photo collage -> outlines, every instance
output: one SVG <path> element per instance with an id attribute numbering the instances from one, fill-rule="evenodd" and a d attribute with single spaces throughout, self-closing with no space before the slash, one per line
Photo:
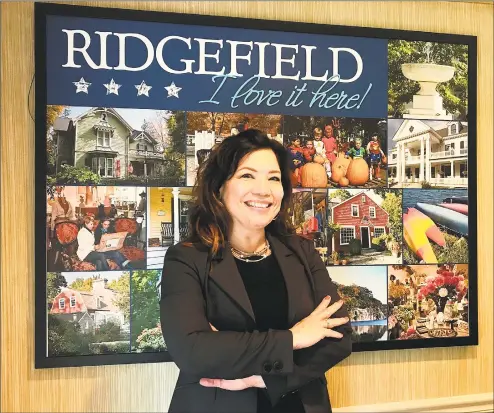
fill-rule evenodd
<path id="1" fill-rule="evenodd" d="M 467 46 L 397 40 L 388 42 L 389 62 L 388 119 L 184 111 L 48 105 L 47 110 L 47 148 L 46 227 L 47 263 L 46 292 L 48 357 L 167 351 L 160 329 L 159 302 L 161 271 L 167 248 L 188 237 L 188 219 L 197 169 L 218 143 L 246 129 L 259 129 L 285 146 L 290 160 L 293 195 L 288 215 L 297 235 L 312 240 L 349 310 L 355 343 L 401 340 L 464 337 L 469 335 L 468 140 L 466 78 Z"/>

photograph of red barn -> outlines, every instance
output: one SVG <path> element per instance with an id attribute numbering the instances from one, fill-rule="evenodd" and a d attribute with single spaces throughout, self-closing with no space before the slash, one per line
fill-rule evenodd
<path id="1" fill-rule="evenodd" d="M 335 265 L 344 264 L 358 265 L 367 264 L 394 264 L 402 262 L 401 253 L 401 240 L 394 234 L 400 234 L 397 227 L 401 227 L 401 197 L 394 192 L 387 190 L 328 190 L 328 226 L 330 235 L 328 239 L 328 248 L 331 252 L 329 263 Z"/>

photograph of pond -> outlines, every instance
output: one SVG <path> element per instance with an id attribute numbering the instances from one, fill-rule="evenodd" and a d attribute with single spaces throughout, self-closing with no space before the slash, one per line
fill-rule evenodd
<path id="1" fill-rule="evenodd" d="M 345 302 L 350 315 L 352 330 L 352 342 L 367 342 L 387 340 L 387 266 L 363 266 L 361 267 L 352 267 L 352 271 L 348 271 L 348 268 L 342 267 L 333 267 L 329 269 L 331 279 L 337 286 L 339 294 Z"/>

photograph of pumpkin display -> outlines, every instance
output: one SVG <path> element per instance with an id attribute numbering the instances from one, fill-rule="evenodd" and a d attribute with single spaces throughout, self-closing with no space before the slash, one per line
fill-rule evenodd
<path id="1" fill-rule="evenodd" d="M 464 337 L 469 335 L 468 288 L 469 269 L 467 264 L 447 264 L 443 265 L 394 265 L 388 267 L 388 340 L 399 340 Z"/>
<path id="2" fill-rule="evenodd" d="M 424 190 L 404 189 L 403 194 L 403 215 L 404 263 L 411 264 L 455 263 L 468 263 L 469 250 L 468 243 L 468 199 L 467 190 Z"/>
<path id="3" fill-rule="evenodd" d="M 387 297 L 387 266 L 374 266 L 372 267 L 359 267 L 349 271 L 342 267 L 332 268 L 328 271 L 332 280 L 337 286 L 338 292 L 344 301 L 347 307 L 352 327 L 352 342 L 367 342 L 387 340 L 387 320 L 388 316 Z"/>
<path id="4" fill-rule="evenodd" d="M 283 116 L 283 142 L 289 154 L 292 168 L 292 183 L 293 187 L 336 188 L 340 187 L 359 188 L 387 187 L 387 160 L 386 121 L 381 119 L 364 119 L 300 116 Z"/>
<path id="5" fill-rule="evenodd" d="M 366 190 L 356 189 L 328 189 L 327 218 L 328 226 L 327 242 L 329 258 L 328 265 L 373 265 L 402 264 L 402 205 L 401 192 L 383 188 Z"/>

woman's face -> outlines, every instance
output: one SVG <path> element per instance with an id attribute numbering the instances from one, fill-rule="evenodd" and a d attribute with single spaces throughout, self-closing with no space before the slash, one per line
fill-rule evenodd
<path id="1" fill-rule="evenodd" d="M 88 230 L 92 231 L 94 227 L 94 221 L 89 221 L 86 225 L 86 226 L 88 229 Z"/>
<path id="2" fill-rule="evenodd" d="M 276 157 L 273 151 L 269 149 L 262 149 L 248 154 L 241 160 L 235 173 L 221 188 L 220 193 L 222 200 L 232 219 L 234 231 L 241 229 L 249 231 L 263 229 L 274 219 L 280 210 L 284 192 L 281 180 L 281 171 Z"/>

